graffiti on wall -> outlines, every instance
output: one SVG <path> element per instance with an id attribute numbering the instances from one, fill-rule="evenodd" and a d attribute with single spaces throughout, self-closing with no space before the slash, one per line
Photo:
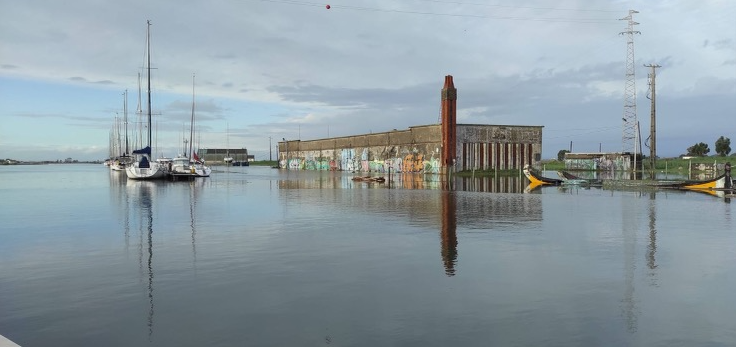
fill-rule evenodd
<path id="1" fill-rule="evenodd" d="M 397 156 L 384 159 L 378 159 L 372 156 L 369 148 L 350 148 L 337 151 L 339 157 L 335 158 L 327 157 L 321 152 L 292 152 L 291 155 L 304 155 L 304 158 L 292 157 L 279 162 L 279 167 L 295 170 L 301 169 L 308 170 L 362 172 L 366 173 L 371 172 L 383 173 L 392 172 L 398 173 L 402 172 L 411 173 L 440 173 L 441 160 L 435 157 L 433 152 L 430 158 L 419 152 L 416 148 L 405 154 L 397 154 Z M 389 154 L 384 151 L 381 156 L 385 156 Z"/>
<path id="2" fill-rule="evenodd" d="M 629 158 L 620 156 L 609 158 L 604 156 L 602 157 L 579 159 L 565 159 L 565 167 L 568 169 L 572 169 L 596 171 L 610 171 L 627 170 L 629 167 L 628 162 Z"/>

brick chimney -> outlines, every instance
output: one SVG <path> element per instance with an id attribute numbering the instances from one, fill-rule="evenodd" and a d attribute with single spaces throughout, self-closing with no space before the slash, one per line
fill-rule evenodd
<path id="1" fill-rule="evenodd" d="M 452 166 L 456 155 L 456 111 L 457 91 L 454 85 L 452 75 L 446 75 L 444 86 L 441 92 L 441 120 L 442 142 L 442 156 L 443 164 L 446 168 Z"/>

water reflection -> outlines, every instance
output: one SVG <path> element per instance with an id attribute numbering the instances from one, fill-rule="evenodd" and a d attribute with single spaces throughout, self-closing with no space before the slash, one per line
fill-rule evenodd
<path id="1" fill-rule="evenodd" d="M 531 221 L 538 225 L 542 220 L 542 206 L 540 198 L 521 195 L 525 184 L 525 178 L 517 177 L 457 177 L 453 179 L 455 190 L 442 189 L 443 184 L 447 187 L 447 182 L 441 182 L 438 175 L 404 174 L 397 175 L 399 179 L 385 183 L 353 181 L 352 175 L 331 171 L 313 172 L 296 171 L 281 174 L 277 183 L 279 190 L 288 191 L 312 189 L 381 189 L 382 193 L 365 195 L 371 199 L 361 199 L 351 200 L 351 205 L 339 207 L 359 210 L 361 214 L 374 214 L 385 220 L 386 216 L 395 216 L 408 219 L 409 224 L 418 224 L 439 231 L 441 251 L 441 258 L 446 276 L 453 276 L 457 275 L 458 257 L 458 224 L 465 228 L 475 231 L 492 231 L 496 229 L 525 229 Z M 442 190 L 441 194 L 419 195 L 401 193 L 401 190 Z M 284 214 L 292 201 L 299 198 L 291 194 L 284 194 Z M 472 194 L 477 192 L 488 193 L 512 193 L 510 194 Z"/>
<path id="2" fill-rule="evenodd" d="M 147 318 L 148 336 L 150 341 L 153 333 L 154 319 L 154 278 L 153 255 L 153 195 L 155 191 L 157 182 L 127 180 L 126 188 L 126 192 L 131 198 L 133 205 L 137 207 L 133 212 L 137 214 L 140 240 L 139 245 L 139 268 L 142 269 L 145 261 L 145 275 L 141 270 L 141 276 L 147 278 L 147 293 L 149 308 Z M 146 248 L 144 251 L 144 234 L 146 238 Z"/>
<path id="3" fill-rule="evenodd" d="M 436 174 L 428 174 L 408 173 L 392 174 L 390 180 L 388 179 L 384 182 L 360 181 L 353 181 L 354 174 L 331 171 L 293 171 L 281 175 L 278 183 L 279 189 L 332 189 L 336 188 L 351 189 L 359 188 L 364 189 L 397 189 L 420 190 L 447 190 L 448 185 L 452 190 L 474 192 L 503 193 L 522 193 L 528 183 L 524 177 L 462 177 L 454 176 L 449 179 L 453 182 L 448 183 L 446 177 Z"/>
<path id="4" fill-rule="evenodd" d="M 655 256 L 657 248 L 656 243 L 657 232 L 656 223 L 656 192 L 650 192 L 649 195 L 650 199 L 648 209 L 649 225 L 649 242 L 647 256 L 647 265 L 650 271 L 650 276 L 652 279 L 652 284 L 656 286 L 656 273 L 654 270 L 657 268 Z"/>
<path id="5" fill-rule="evenodd" d="M 189 214 L 189 218 L 191 233 L 192 263 L 193 268 L 196 274 L 197 264 L 196 237 L 197 233 L 195 214 L 198 198 L 205 181 L 207 181 L 203 179 L 199 179 L 197 180 L 189 181 Z"/>
<path id="6" fill-rule="evenodd" d="M 500 193 L 519 193 L 523 192 L 528 183 L 525 177 L 506 177 L 457 177 L 455 180 L 455 186 L 457 190 L 464 191 Z"/>
<path id="7" fill-rule="evenodd" d="M 138 232 L 138 243 L 137 256 L 139 284 L 144 288 L 148 309 L 145 319 L 149 341 L 153 340 L 153 335 L 155 319 L 155 303 L 154 299 L 155 287 L 154 236 L 154 205 L 160 214 L 161 210 L 171 211 L 172 206 L 175 210 L 182 211 L 182 218 L 174 221 L 183 230 L 188 230 L 191 244 L 192 267 L 196 274 L 197 266 L 197 221 L 196 216 L 198 204 L 204 186 L 208 180 L 203 179 L 175 182 L 158 182 L 129 180 L 123 175 L 113 173 L 110 177 L 111 200 L 116 208 L 116 213 L 120 214 L 119 221 L 124 237 L 126 255 L 130 252 L 129 248 L 130 244 L 131 232 Z M 189 201 L 179 200 L 179 206 L 163 205 L 166 195 L 181 194 L 182 198 Z M 162 229 L 159 225 L 156 230 Z M 157 224 L 167 223 L 164 221 Z M 188 211 L 188 216 L 184 216 Z"/>
<path id="8" fill-rule="evenodd" d="M 449 191 L 443 191 L 441 195 L 442 197 L 441 244 L 441 253 L 446 275 L 451 276 L 455 276 L 455 267 L 457 260 L 457 237 L 456 233 L 457 225 L 457 202 L 456 193 Z"/>
<path id="9" fill-rule="evenodd" d="M 622 302 L 622 308 L 627 327 L 630 333 L 635 333 L 638 328 L 638 318 L 639 314 L 635 296 L 635 286 L 634 288 L 636 265 L 637 220 L 640 220 L 638 205 L 627 199 L 622 199 L 622 226 L 623 246 L 624 268 L 624 290 Z M 635 195 L 641 196 L 641 192 L 634 192 Z"/>
<path id="10" fill-rule="evenodd" d="M 121 207 L 115 210 L 120 214 L 121 222 L 123 229 L 126 254 L 129 252 L 130 240 L 130 205 L 129 196 L 126 191 L 127 177 L 124 171 L 118 171 L 108 170 L 110 177 L 110 186 L 112 193 L 110 196 L 113 200 L 112 205 Z"/>

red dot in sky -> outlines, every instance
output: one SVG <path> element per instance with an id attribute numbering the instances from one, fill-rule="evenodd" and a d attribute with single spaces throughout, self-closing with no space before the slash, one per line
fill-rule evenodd
<path id="1" fill-rule="evenodd" d="M 326 5 L 326 9 L 330 9 L 330 5 L 328 5 L 330 4 Z"/>

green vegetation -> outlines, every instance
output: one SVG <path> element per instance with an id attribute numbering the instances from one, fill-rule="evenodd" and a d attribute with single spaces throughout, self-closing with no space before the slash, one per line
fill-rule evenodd
<path id="1" fill-rule="evenodd" d="M 724 138 L 724 136 L 721 136 L 715 143 L 715 150 L 718 155 L 722 156 L 726 156 L 731 152 L 730 143 L 730 139 L 728 138 Z"/>
<path id="2" fill-rule="evenodd" d="M 707 155 L 710 151 L 708 145 L 702 142 L 701 142 L 687 148 L 687 155 L 690 156 L 696 156 L 701 157 Z"/>
<path id="3" fill-rule="evenodd" d="M 564 160 L 560 159 L 561 160 L 546 160 L 541 162 L 541 165 L 543 169 L 548 170 L 563 170 L 565 169 L 565 165 Z"/>
<path id="4" fill-rule="evenodd" d="M 562 149 L 564 150 L 560 150 L 557 155 L 557 160 L 559 161 L 563 161 L 566 153 L 570 153 L 570 151 L 568 150 Z"/>
<path id="5" fill-rule="evenodd" d="M 717 162 L 720 163 L 732 161 L 729 157 L 711 156 L 709 157 L 705 156 L 703 157 L 695 157 L 686 159 L 680 158 L 671 158 L 657 159 L 655 169 L 658 171 L 679 172 L 677 171 L 687 172 L 692 164 L 693 167 L 693 171 L 696 171 L 695 166 L 699 164 L 707 164 L 711 165 Z M 650 164 L 648 160 L 644 160 L 642 169 L 645 171 L 651 169 Z M 732 159 L 736 162 L 736 157 Z"/>
<path id="6" fill-rule="evenodd" d="M 260 161 L 254 161 L 249 163 L 250 166 L 266 166 L 273 167 L 278 165 L 278 162 L 273 160 L 269 161 L 270 160 L 262 160 Z"/>

